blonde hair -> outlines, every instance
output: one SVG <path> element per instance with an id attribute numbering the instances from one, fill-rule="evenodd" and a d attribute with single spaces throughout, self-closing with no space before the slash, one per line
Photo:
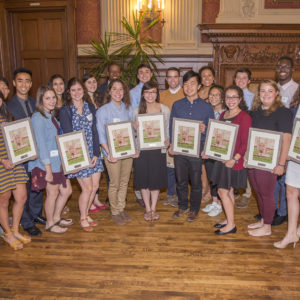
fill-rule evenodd
<path id="1" fill-rule="evenodd" d="M 254 111 L 258 110 L 258 109 L 262 104 L 262 102 L 260 98 L 260 90 L 262 85 L 265 84 L 271 85 L 275 90 L 278 93 L 276 97 L 274 102 L 269 109 L 265 111 L 265 114 L 268 115 L 276 111 L 278 108 L 283 106 L 283 104 L 281 100 L 280 90 L 276 82 L 270 79 L 265 80 L 261 81 L 258 87 L 257 94 L 254 99 L 251 110 Z"/>

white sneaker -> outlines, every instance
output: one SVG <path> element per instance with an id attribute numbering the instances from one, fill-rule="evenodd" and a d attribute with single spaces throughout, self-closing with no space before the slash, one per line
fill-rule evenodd
<path id="1" fill-rule="evenodd" d="M 218 204 L 216 202 L 212 202 L 211 204 L 206 205 L 206 207 L 201 210 L 206 213 L 207 213 L 214 209 L 216 204 Z"/>
<path id="2" fill-rule="evenodd" d="M 219 215 L 222 211 L 222 206 L 216 203 L 214 208 L 208 213 L 208 217 L 209 216 L 213 217 Z"/>

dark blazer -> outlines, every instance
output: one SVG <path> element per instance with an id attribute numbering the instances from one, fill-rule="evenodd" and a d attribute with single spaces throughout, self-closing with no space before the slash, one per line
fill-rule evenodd
<path id="1" fill-rule="evenodd" d="M 73 132 L 72 123 L 72 111 L 70 106 L 63 106 L 59 109 L 59 113 L 60 125 L 63 131 L 63 133 L 69 133 Z M 100 149 L 99 138 L 97 129 L 96 124 L 96 110 L 93 104 L 89 103 L 88 104 L 89 109 L 93 116 L 92 132 L 93 144 L 93 155 L 97 157 L 100 157 Z"/>
<path id="2" fill-rule="evenodd" d="M 101 103 L 104 101 L 105 91 L 108 85 L 108 81 L 104 83 L 99 86 L 98 85 L 97 91 L 100 95 L 100 99 Z"/>
<path id="3" fill-rule="evenodd" d="M 7 104 L 8 110 L 15 118 L 17 120 L 25 118 L 27 118 L 27 116 L 23 108 L 19 102 L 17 96 L 18 95 L 14 95 Z M 30 97 L 28 97 L 28 100 L 34 113 L 36 109 L 35 108 L 36 101 L 34 98 Z"/>

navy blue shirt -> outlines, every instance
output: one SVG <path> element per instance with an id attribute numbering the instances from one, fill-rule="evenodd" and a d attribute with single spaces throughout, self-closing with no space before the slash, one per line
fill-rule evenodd
<path id="1" fill-rule="evenodd" d="M 204 101 L 200 96 L 191 103 L 186 97 L 182 99 L 175 102 L 172 107 L 170 118 L 170 124 L 169 128 L 170 134 L 170 141 L 172 144 L 172 135 L 173 117 L 177 118 L 188 119 L 192 120 L 203 121 L 207 129 L 209 119 L 214 119 L 214 112 L 212 106 Z M 201 141 L 205 141 L 206 131 L 205 129 L 205 133 L 201 135 Z"/>

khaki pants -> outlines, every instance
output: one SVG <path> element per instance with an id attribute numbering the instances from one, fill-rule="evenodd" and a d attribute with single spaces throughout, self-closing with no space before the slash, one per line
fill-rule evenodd
<path id="1" fill-rule="evenodd" d="M 250 198 L 252 193 L 250 183 L 248 177 L 247 179 L 247 187 L 244 194 L 241 196 L 247 197 L 245 198 Z"/>
<path id="2" fill-rule="evenodd" d="M 117 215 L 123 211 L 125 207 L 126 203 L 126 199 L 128 184 L 132 167 L 133 160 L 132 158 L 128 158 L 120 160 L 114 163 L 109 162 L 105 157 L 105 163 L 109 176 L 110 180 L 109 185 L 108 194 L 110 205 L 112 215 Z"/>

